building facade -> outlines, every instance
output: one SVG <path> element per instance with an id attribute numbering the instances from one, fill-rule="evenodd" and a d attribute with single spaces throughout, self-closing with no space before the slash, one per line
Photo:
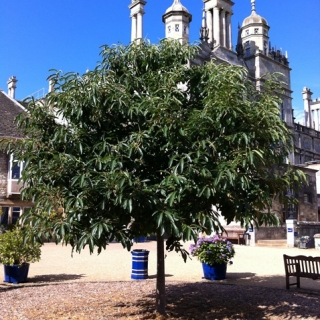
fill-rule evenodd
<path id="1" fill-rule="evenodd" d="M 302 189 L 297 191 L 294 196 L 299 200 L 299 204 L 294 209 L 294 217 L 301 221 L 320 221 L 318 210 L 318 200 L 316 184 L 316 178 L 318 167 L 313 165 L 320 163 L 320 104 L 320 100 L 312 100 L 312 92 L 307 88 L 303 88 L 303 96 L 305 115 L 305 124 L 294 123 L 291 93 L 291 70 L 287 54 L 282 52 L 271 45 L 271 40 L 269 36 L 270 27 L 266 19 L 257 13 L 256 0 L 251 0 L 251 11 L 239 27 L 235 46 L 233 46 L 232 31 L 232 19 L 234 2 L 230 0 L 203 0 L 202 24 L 200 28 L 201 50 L 192 63 L 200 65 L 213 59 L 218 63 L 228 63 L 245 67 L 249 76 L 259 91 L 267 73 L 280 72 L 283 76 L 283 87 L 282 102 L 279 114 L 293 132 L 295 149 L 288 159 L 291 164 L 298 166 L 305 171 L 309 184 Z M 14 157 L 1 153 L 0 158 L 0 204 L 4 213 L 0 217 L 0 223 L 7 222 L 14 222 L 17 215 L 32 204 L 20 201 L 19 186 L 18 182 L 22 168 L 19 164 L 14 163 Z M 173 0 L 172 5 L 163 13 L 164 33 L 166 38 L 179 40 L 183 43 L 189 43 L 189 33 L 192 15 L 180 0 Z M 22 105 L 15 100 L 16 79 L 13 77 L 8 80 L 8 94 L 0 90 L 0 110 L 4 116 L 0 126 L 0 136 L 7 138 L 23 138 L 14 125 L 14 117 L 24 110 Z M 138 41 L 143 38 L 143 19 L 147 2 L 143 0 L 132 0 L 129 6 L 131 22 L 131 41 Z M 288 216 L 288 212 L 275 202 L 275 208 L 284 221 Z"/>
<path id="2" fill-rule="evenodd" d="M 0 213 L 0 224 L 3 225 L 15 223 L 23 211 L 32 206 L 32 203 L 21 200 L 20 191 L 21 184 L 19 181 L 23 167 L 22 165 L 14 161 L 14 156 L 0 151 L 0 205 L 1 209 Z M 8 82 L 8 94 L 0 90 L 0 112 L 2 116 L 0 123 L 0 139 L 20 139 L 24 137 L 18 130 L 13 120 L 22 112 L 24 112 L 24 108 L 20 103 L 15 100 L 15 92 L 17 79 L 15 77 L 11 77 Z"/>
<path id="3" fill-rule="evenodd" d="M 198 55 L 191 63 L 200 65 L 213 59 L 218 63 L 228 63 L 242 66 L 248 70 L 248 75 L 259 91 L 263 84 L 265 76 L 269 73 L 277 72 L 282 74 L 282 103 L 280 107 L 279 114 L 293 134 L 295 150 L 290 154 L 288 161 L 305 172 L 308 182 L 303 189 L 296 191 L 294 195 L 300 203 L 294 207 L 293 216 L 300 221 L 320 221 L 318 210 L 318 201 L 316 185 L 316 175 L 317 169 L 308 167 L 307 162 L 320 160 L 320 102 L 311 100 L 311 91 L 305 87 L 303 95 L 308 125 L 304 126 L 294 122 L 291 92 L 291 70 L 287 53 L 281 51 L 272 46 L 269 34 L 270 27 L 266 19 L 257 13 L 255 0 L 251 0 L 251 13 L 245 17 L 241 26 L 239 26 L 237 42 L 234 51 L 232 43 L 232 19 L 234 2 L 230 0 L 203 0 L 204 6 L 202 16 L 202 24 L 200 28 L 201 49 Z M 192 16 L 188 9 L 182 5 L 181 0 L 174 0 L 172 5 L 168 8 L 162 17 L 165 29 L 165 38 L 174 39 L 185 43 L 189 43 L 189 33 Z M 132 35 L 143 35 L 143 22 L 139 23 L 138 31 L 136 21 L 142 19 L 146 2 L 141 0 L 133 0 L 130 6 L 132 22 Z M 274 208 L 284 222 L 290 214 L 275 201 Z M 131 37 L 131 41 L 138 41 L 139 37 Z"/>

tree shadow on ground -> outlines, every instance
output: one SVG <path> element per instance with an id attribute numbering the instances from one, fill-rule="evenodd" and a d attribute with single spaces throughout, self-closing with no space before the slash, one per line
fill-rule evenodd
<path id="1" fill-rule="evenodd" d="M 157 277 L 157 275 L 155 274 L 154 275 L 150 275 L 149 274 L 148 279 L 156 279 Z M 170 274 L 165 274 L 166 279 L 167 277 L 171 277 L 174 275 Z"/>
<path id="2" fill-rule="evenodd" d="M 277 319 L 319 319 L 319 306 L 320 290 L 294 289 L 289 290 L 259 286 L 252 286 L 225 282 L 223 281 L 204 281 L 193 283 L 167 283 L 167 307 L 168 319 L 178 319 L 182 320 L 199 319 L 244 319 L 248 320 Z M 151 294 L 146 300 L 136 302 L 148 312 L 153 307 L 150 303 Z M 267 277 L 260 280 L 260 284 L 266 281 L 275 281 L 274 277 Z"/>
<path id="3" fill-rule="evenodd" d="M 263 287 L 265 286 L 270 288 L 279 289 L 285 289 L 286 284 L 285 275 L 266 276 L 262 277 L 257 275 L 253 273 L 231 273 L 227 272 L 227 279 L 222 281 L 228 284 L 237 284 Z M 318 292 L 320 295 L 320 282 L 307 278 L 300 278 L 301 286 L 301 290 Z M 296 282 L 296 277 L 290 277 L 290 283 Z M 293 289 L 297 288 L 294 285 Z"/>
<path id="4" fill-rule="evenodd" d="M 54 282 L 61 282 L 73 280 L 78 280 L 84 277 L 86 275 L 82 274 L 50 274 L 46 275 L 38 275 L 33 277 L 29 277 L 28 280 L 28 282 L 36 283 L 43 282 L 51 283 Z"/>
<path id="5" fill-rule="evenodd" d="M 3 291 L 17 289 L 26 286 L 43 286 L 62 283 L 67 281 L 78 280 L 84 277 L 86 275 L 78 274 L 50 274 L 46 275 L 40 275 L 32 277 L 27 277 L 27 282 L 16 284 L 8 283 L 4 283 L 0 284 L 0 292 Z"/>

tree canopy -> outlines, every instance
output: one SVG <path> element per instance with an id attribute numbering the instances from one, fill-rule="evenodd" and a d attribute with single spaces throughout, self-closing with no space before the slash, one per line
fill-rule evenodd
<path id="1" fill-rule="evenodd" d="M 199 231 L 211 232 L 219 229 L 219 211 L 229 222 L 235 219 L 245 225 L 276 222 L 272 210 L 272 200 L 283 195 L 287 188 L 301 180 L 301 172 L 292 170 L 284 161 L 292 148 L 292 135 L 278 115 L 281 101 L 280 82 L 274 74 L 265 77 L 262 90 L 258 92 L 243 68 L 213 61 L 200 66 L 192 64 L 199 47 L 182 45 L 178 42 L 165 40 L 156 45 L 143 41 L 126 46 L 103 46 L 100 62 L 95 69 L 84 74 L 55 72 L 50 77 L 55 89 L 42 101 L 30 100 L 26 112 L 18 118 L 17 123 L 26 136 L 24 140 L 10 141 L 6 146 L 8 152 L 14 153 L 17 160 L 25 163 L 22 177 L 24 184 L 22 196 L 34 200 L 34 207 L 28 215 L 36 226 L 43 217 L 43 212 L 62 211 L 61 217 L 54 220 L 53 229 L 56 237 L 70 243 L 78 252 L 87 244 L 92 252 L 95 246 L 99 251 L 115 238 L 130 250 L 133 236 L 157 233 L 159 237 L 169 236 L 168 248 L 180 250 L 176 239 L 188 240 L 197 237 Z"/>

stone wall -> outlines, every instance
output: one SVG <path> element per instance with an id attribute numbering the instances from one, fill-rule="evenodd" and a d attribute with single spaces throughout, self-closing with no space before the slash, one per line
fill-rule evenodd
<path id="1" fill-rule="evenodd" d="M 284 226 L 280 226 L 282 227 L 259 227 L 259 229 L 255 229 L 255 241 L 262 240 L 269 240 L 282 239 L 286 239 L 286 227 Z"/>

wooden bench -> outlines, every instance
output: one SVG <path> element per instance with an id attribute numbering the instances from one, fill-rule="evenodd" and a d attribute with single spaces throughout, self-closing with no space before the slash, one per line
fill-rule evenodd
<path id="1" fill-rule="evenodd" d="M 230 242 L 230 240 L 234 240 L 237 241 L 238 244 L 245 244 L 245 241 L 244 236 L 245 231 L 244 229 L 234 228 L 226 229 L 225 227 L 225 231 L 227 232 L 223 232 L 221 235 L 223 238 L 227 238 Z"/>
<path id="2" fill-rule="evenodd" d="M 286 287 L 288 290 L 290 286 L 295 285 L 300 289 L 300 277 L 309 278 L 316 280 L 320 280 L 320 257 L 310 257 L 312 256 L 307 257 L 302 255 L 297 256 L 293 256 L 283 255 L 286 277 Z M 296 277 L 296 282 L 291 284 L 289 280 L 291 276 Z"/>

